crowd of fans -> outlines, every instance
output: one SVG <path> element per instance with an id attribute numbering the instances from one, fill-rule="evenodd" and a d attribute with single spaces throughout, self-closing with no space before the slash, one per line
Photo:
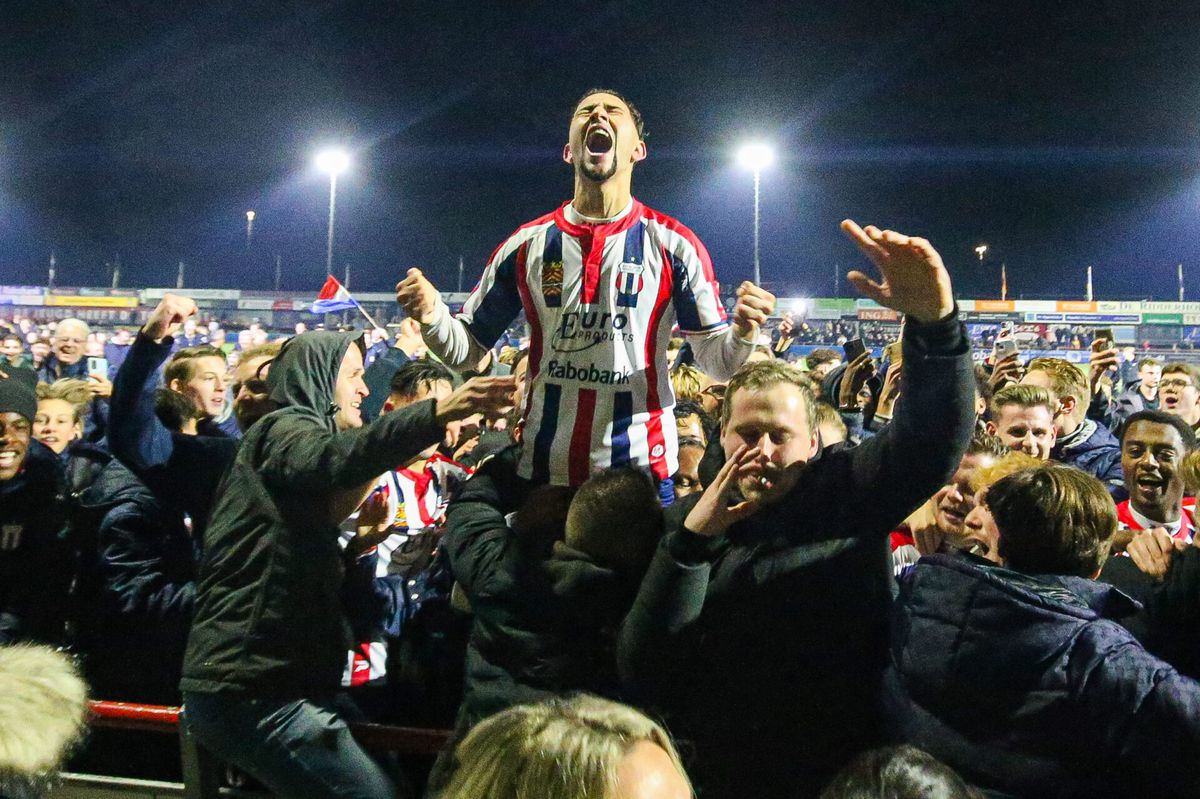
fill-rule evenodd
<path id="1" fill-rule="evenodd" d="M 203 587 L 198 581 L 205 548 L 219 546 L 214 503 L 235 501 L 241 521 L 277 479 L 286 484 L 296 517 L 325 518 L 322 503 L 336 500 L 343 535 L 316 545 L 344 563 L 341 585 L 282 576 L 261 607 L 244 597 L 245 612 L 275 615 L 296 676 L 261 652 L 263 682 L 303 686 L 320 662 L 352 718 L 470 730 L 508 707 L 581 691 L 632 702 L 666 718 L 697 754 L 689 766 L 710 796 L 734 795 L 749 773 L 775 774 L 793 795 L 814 795 L 852 753 L 891 740 L 914 744 L 953 765 L 966 781 L 1031 797 L 1047 789 L 1113 794 L 1112 757 L 1154 756 L 1155 769 L 1122 769 L 1122 791 L 1154 783 L 1183 793 L 1195 789 L 1192 746 L 1200 724 L 1198 551 L 1193 545 L 1200 378 L 1195 366 L 1144 359 L 1131 365 L 1106 341 L 1095 342 L 1088 371 L 1059 359 L 1011 354 L 972 368 L 957 322 L 931 328 L 911 322 L 881 361 L 852 349 L 819 348 L 792 364 L 787 323 L 727 381 L 706 374 L 683 337 L 668 345 L 679 458 L 669 484 L 676 504 L 662 511 L 661 481 L 631 467 L 603 469 L 578 487 L 513 483 L 526 405 L 503 392 L 525 392 L 529 346 L 499 346 L 468 370 L 453 371 L 433 357 L 411 319 L 383 337 L 353 332 L 272 336 L 260 327 L 227 343 L 218 325 L 196 320 L 190 300 L 169 295 L 137 334 L 105 336 L 70 318 L 53 325 L 44 354 L 7 335 L 0 394 L 1 635 L 5 644 L 40 641 L 76 652 L 95 697 L 177 704 L 186 645 Z M 290 436 L 267 445 L 261 419 L 283 405 L 316 409 L 331 403 L 362 416 L 374 438 L 313 459 L 309 471 L 271 463 Z M 716 531 L 692 529 L 697 506 L 727 507 L 733 496 L 758 513 L 726 519 Z M 194 723 L 237 723 L 232 706 L 203 707 L 220 693 L 188 695 Z M 218 682 L 248 655 L 245 643 L 201 658 Z M 384 421 L 430 401 L 455 417 L 411 419 L 385 434 Z M 357 382 L 344 397 L 336 379 L 344 351 L 359 352 Z M 278 552 L 254 545 L 228 551 L 232 571 Z M 907 485 L 946 482 L 910 514 Z M 738 477 L 751 447 L 771 464 L 760 477 Z M 940 471 L 962 435 L 972 435 L 948 479 Z M 299 365 L 285 389 L 268 378 L 290 366 Z M 947 405 L 945 394 L 965 385 L 964 405 Z M 448 796 L 467 790 L 452 773 Z M 236 731 L 221 730 L 212 739 L 238 741 Z M 786 754 L 802 738 L 806 756 Z M 207 601 L 238 602 L 236 591 Z"/>
<path id="2" fill-rule="evenodd" d="M 903 318 L 902 326 L 830 326 L 840 345 L 789 358 L 794 340 L 818 334 L 787 317 L 763 339 L 776 298 L 744 282 L 727 316 L 702 247 L 677 224 L 631 199 L 627 197 L 589 211 L 586 184 L 568 207 L 520 229 L 497 250 L 464 311 L 454 316 L 419 269 L 396 286 L 405 320 L 392 330 L 224 331 L 184 296 L 167 294 L 139 330 L 105 336 L 79 320 L 17 322 L 0 361 L 0 644 L 61 646 L 75 655 L 94 697 L 184 705 L 184 726 L 202 748 L 283 796 L 370 796 L 492 797 L 659 798 L 732 797 L 1200 795 L 1200 544 L 1195 538 L 1200 371 L 1190 364 L 1129 359 L 1103 334 L 1091 341 L 1087 369 L 1054 357 L 1026 357 L 1003 330 L 977 363 L 940 256 L 927 241 L 846 221 L 842 228 L 882 277 L 850 273 L 855 288 Z M 568 155 L 602 162 L 618 140 L 636 162 L 642 121 L 619 94 L 586 94 L 572 123 Z M 452 742 L 427 775 L 366 753 L 349 733 L 348 719 L 453 729 Z M 620 258 L 609 286 L 564 283 L 562 236 L 623 235 L 632 226 L 673 246 L 653 253 L 636 238 L 600 250 Z M 95 737 L 84 754 L 92 768 L 128 769 L 135 756 Z M 567 303 L 569 292 L 612 292 L 609 313 Z M 515 342 L 505 331 L 523 307 L 531 335 Z M 657 273 L 659 304 L 637 303 Z M 542 272 L 526 283 L 535 245 Z M 141 768 L 163 768 L 147 749 Z"/>

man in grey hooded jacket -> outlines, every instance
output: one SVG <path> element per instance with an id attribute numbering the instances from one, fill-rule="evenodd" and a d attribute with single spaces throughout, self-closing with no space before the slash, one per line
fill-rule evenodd
<path id="1" fill-rule="evenodd" d="M 282 796 L 394 796 L 395 789 L 379 767 L 355 744 L 337 708 L 336 692 L 351 637 L 339 597 L 346 565 L 338 545 L 339 525 L 363 500 L 379 476 L 443 438 L 446 423 L 478 413 L 503 413 L 511 404 L 512 378 L 483 378 L 470 381 L 443 401 L 429 400 L 391 412 L 364 427 L 359 407 L 368 392 L 363 379 L 363 343 L 354 333 L 315 332 L 297 336 L 285 345 L 267 375 L 270 398 L 279 408 L 258 421 L 248 432 L 234 462 L 219 486 L 199 571 L 195 618 L 188 642 L 182 679 L 188 728 L 203 746 L 242 768 Z"/>

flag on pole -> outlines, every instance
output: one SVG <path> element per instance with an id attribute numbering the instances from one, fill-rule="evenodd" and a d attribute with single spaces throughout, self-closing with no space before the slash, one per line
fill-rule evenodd
<path id="1" fill-rule="evenodd" d="M 354 300 L 347 289 L 333 276 L 329 275 L 317 296 L 311 307 L 311 312 L 315 314 L 323 314 L 359 308 L 358 302 Z"/>
<path id="2" fill-rule="evenodd" d="M 1087 276 L 1086 299 L 1089 302 L 1093 301 L 1093 268 L 1089 265 L 1087 268 Z"/>
<path id="3" fill-rule="evenodd" d="M 1008 287 L 1007 283 L 1006 264 L 1002 262 L 1001 277 L 1001 301 L 1007 300 Z"/>

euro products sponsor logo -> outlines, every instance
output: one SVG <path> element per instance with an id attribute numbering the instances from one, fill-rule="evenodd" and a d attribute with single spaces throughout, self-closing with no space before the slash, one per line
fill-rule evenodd
<path id="1" fill-rule="evenodd" d="M 598 385 L 629 385 L 631 374 L 626 371 L 609 370 L 598 368 L 595 364 L 577 365 L 553 359 L 547 365 L 547 373 L 550 378 L 555 380 L 572 381 Z"/>
<path id="2" fill-rule="evenodd" d="M 605 311 L 570 311 L 562 313 L 555 329 L 551 344 L 554 351 L 567 353 L 580 352 L 607 342 L 617 342 L 634 343 L 634 334 L 626 331 L 629 325 L 629 318 L 627 314 L 619 312 L 615 314 Z"/>

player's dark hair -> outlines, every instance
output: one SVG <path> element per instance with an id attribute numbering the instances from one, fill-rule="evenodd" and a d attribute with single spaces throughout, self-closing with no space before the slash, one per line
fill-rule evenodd
<path id="1" fill-rule="evenodd" d="M 1122 445 L 1126 435 L 1135 423 L 1142 422 L 1170 426 L 1177 430 L 1187 451 L 1195 450 L 1197 443 L 1197 438 L 1195 433 L 1182 417 L 1162 410 L 1143 410 L 1133 414 L 1125 421 L 1121 436 Z"/>
<path id="2" fill-rule="evenodd" d="M 571 110 L 572 116 L 584 100 L 593 95 L 602 93 L 614 96 L 621 100 L 627 107 L 636 127 L 640 139 L 644 140 L 646 136 L 642 114 L 630 99 L 622 93 L 616 90 L 608 88 L 592 88 L 579 97 Z"/>

